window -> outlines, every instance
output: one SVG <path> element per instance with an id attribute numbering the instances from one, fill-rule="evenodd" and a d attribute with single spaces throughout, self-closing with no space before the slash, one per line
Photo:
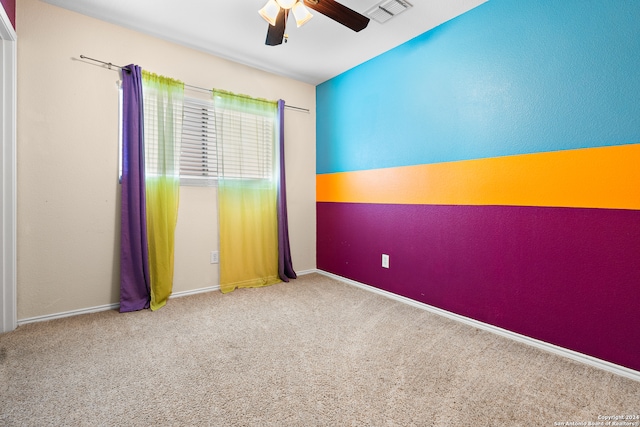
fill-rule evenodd
<path id="1" fill-rule="evenodd" d="M 143 95 L 144 149 L 145 177 L 161 177 L 178 179 L 180 175 L 180 149 L 183 136 L 184 96 L 181 84 L 172 79 L 156 75 L 143 71 L 142 91 Z"/>
<path id="2" fill-rule="evenodd" d="M 217 109 L 216 114 L 217 131 L 223 141 L 219 148 L 220 156 L 220 162 L 219 171 L 220 175 L 227 179 L 235 179 L 272 180 L 274 172 L 274 156 L 275 126 L 273 117 L 263 115 L 250 112 L 243 112 L 230 109 Z"/>
<path id="3" fill-rule="evenodd" d="M 123 163 L 123 90 L 121 82 L 118 82 L 119 99 L 118 100 L 119 104 L 119 108 L 118 125 L 119 123 L 118 132 L 118 181 L 120 183 L 122 183 Z"/>
<path id="4" fill-rule="evenodd" d="M 274 166 L 275 123 L 273 118 L 251 112 L 241 112 L 230 109 L 220 108 L 216 110 L 212 99 L 206 100 L 185 95 L 180 144 L 180 184 L 190 186 L 215 186 L 218 178 L 223 176 L 228 179 L 240 179 L 273 180 Z M 119 102 L 120 111 L 119 148 L 119 179 L 122 176 L 122 90 L 120 87 Z"/>
<path id="5" fill-rule="evenodd" d="M 212 101 L 185 97 L 184 102 L 183 123 L 180 162 L 180 177 L 182 185 L 190 185 L 209 186 L 214 185 L 218 175 L 218 153 L 216 135 L 216 122 Z"/>

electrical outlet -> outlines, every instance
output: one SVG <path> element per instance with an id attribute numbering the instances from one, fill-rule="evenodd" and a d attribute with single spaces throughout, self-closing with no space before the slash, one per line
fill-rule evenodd
<path id="1" fill-rule="evenodd" d="M 387 254 L 382 254 L 382 267 L 388 269 L 389 267 L 389 255 Z"/>
<path id="2" fill-rule="evenodd" d="M 219 252 L 217 251 L 211 251 L 210 254 L 210 262 L 211 264 L 215 264 L 219 263 Z"/>

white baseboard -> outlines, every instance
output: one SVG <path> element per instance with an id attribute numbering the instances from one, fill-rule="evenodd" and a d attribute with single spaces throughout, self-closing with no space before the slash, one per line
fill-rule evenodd
<path id="1" fill-rule="evenodd" d="M 19 326 L 34 323 L 57 319 L 79 315 L 119 309 L 120 304 L 118 303 L 104 305 L 86 308 L 51 314 L 41 316 L 37 316 L 23 319 L 18 319 L 17 324 Z M 220 286 L 212 286 L 188 291 L 175 292 L 171 294 L 170 299 L 175 298 L 202 293 L 211 292 L 220 290 Z M 319 272 L 315 269 L 301 271 L 295 273 L 299 276 Z"/>
<path id="2" fill-rule="evenodd" d="M 640 372 L 632 369 L 609 362 L 571 350 L 507 330 L 435 307 L 386 291 L 349 279 L 321 270 L 317 270 L 313 271 L 309 270 L 306 274 L 315 272 L 337 280 L 409 305 L 464 323 L 473 327 L 487 331 L 567 358 L 640 382 Z"/>
<path id="3" fill-rule="evenodd" d="M 604 370 L 640 382 L 640 372 L 632 369 L 609 362 L 571 350 L 542 341 L 460 315 L 386 291 L 318 269 L 311 269 L 297 272 L 298 276 L 316 273 L 329 277 L 342 282 L 433 313 L 516 341 Z M 73 316 L 117 309 L 120 307 L 119 303 L 104 305 L 18 320 L 18 326 Z M 175 298 L 220 290 L 219 285 L 187 291 L 173 293 L 170 298 Z"/>
<path id="4" fill-rule="evenodd" d="M 51 314 L 41 316 L 37 316 L 23 319 L 18 319 L 17 324 L 19 326 L 23 325 L 68 317 L 79 315 L 119 309 L 120 305 L 119 303 L 113 303 L 99 306 L 86 308 Z M 220 286 L 212 286 L 188 291 L 175 292 L 171 294 L 170 299 L 175 298 L 220 290 Z M 317 269 L 312 269 L 310 270 L 305 270 L 297 273 L 298 276 L 307 274 L 316 273 Z"/>
<path id="5" fill-rule="evenodd" d="M 314 273 L 318 273 L 320 271 L 316 269 L 308 269 L 310 270 L 297 271 L 296 274 L 298 276 L 302 276 Z"/>
<path id="6" fill-rule="evenodd" d="M 217 286 L 212 286 L 204 288 L 195 289 L 195 290 L 177 292 L 172 294 L 169 299 L 192 295 L 211 292 L 220 290 L 220 286 L 215 285 Z"/>
<path id="7" fill-rule="evenodd" d="M 80 309 L 64 312 L 45 315 L 22 319 L 17 320 L 18 326 L 29 324 L 74 316 L 99 312 L 111 310 L 118 309 L 120 305 L 119 303 L 112 303 L 114 304 L 109 304 L 98 306 Z"/>
<path id="8" fill-rule="evenodd" d="M 118 303 L 104 305 L 58 313 L 21 319 L 17 322 L 18 326 L 39 322 L 86 314 L 119 309 L 120 304 Z M 210 286 L 212 287 L 201 288 L 193 290 L 172 293 L 169 299 L 221 290 L 219 286 Z"/>

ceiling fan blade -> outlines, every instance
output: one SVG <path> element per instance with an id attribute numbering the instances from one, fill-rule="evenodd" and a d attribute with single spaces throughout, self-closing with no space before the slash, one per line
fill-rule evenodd
<path id="1" fill-rule="evenodd" d="M 286 19 L 288 14 L 286 10 L 281 8 L 277 16 L 276 21 L 276 25 L 268 25 L 268 29 L 265 44 L 270 46 L 274 46 L 282 44 L 284 36 L 285 30 Z"/>
<path id="2" fill-rule="evenodd" d="M 366 28 L 370 19 L 333 0 L 304 0 L 304 5 L 338 22 L 354 31 L 358 32 Z"/>

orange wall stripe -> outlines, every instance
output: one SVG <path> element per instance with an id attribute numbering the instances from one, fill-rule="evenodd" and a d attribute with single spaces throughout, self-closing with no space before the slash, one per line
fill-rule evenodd
<path id="1" fill-rule="evenodd" d="M 403 204 L 485 205 L 543 206 L 630 209 L 640 210 L 640 144 L 581 149 L 412 166 L 316 175 L 317 202 L 337 202 Z"/>

